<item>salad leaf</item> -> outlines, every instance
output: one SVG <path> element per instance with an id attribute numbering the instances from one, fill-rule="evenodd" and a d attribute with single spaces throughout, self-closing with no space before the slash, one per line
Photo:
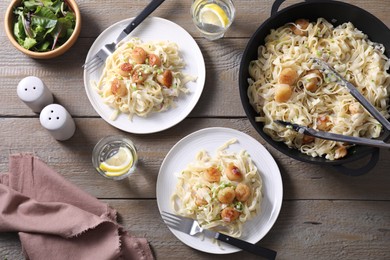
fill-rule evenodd
<path id="1" fill-rule="evenodd" d="M 65 38 L 68 34 L 68 30 L 71 29 L 72 29 L 72 22 L 65 18 L 61 18 L 57 20 L 59 21 L 58 22 L 55 28 L 52 32 L 52 33 L 54 40 L 52 47 L 52 49 L 54 49 L 56 45 L 59 38 Z"/>
<path id="2" fill-rule="evenodd" d="M 27 37 L 27 39 L 26 37 L 23 43 L 23 47 L 27 49 L 29 49 L 34 46 L 35 46 L 37 42 L 36 41 L 35 39 Z"/>
<path id="3" fill-rule="evenodd" d="M 21 5 L 14 10 L 15 17 L 14 32 L 15 37 L 20 45 L 27 49 L 42 52 L 52 50 L 60 46 L 66 42 L 73 33 L 75 25 L 75 14 L 69 8 L 64 0 L 22 0 Z"/>
<path id="4" fill-rule="evenodd" d="M 57 1 L 45 0 L 29 0 L 27 1 L 23 1 L 24 7 L 31 11 L 32 11 L 36 10 L 39 6 L 43 6 L 48 8 L 52 10 L 55 14 L 59 13 L 61 9 L 61 5 L 64 4 L 64 1 L 56 0 Z"/>
<path id="5" fill-rule="evenodd" d="M 26 38 L 26 35 L 23 24 L 23 16 L 18 16 L 17 22 L 15 23 L 14 28 L 14 33 L 19 44 L 22 45 L 23 45 L 24 41 L 22 39 Z"/>
<path id="6" fill-rule="evenodd" d="M 41 26 L 48 29 L 49 28 L 51 28 L 55 26 L 57 22 L 57 17 L 49 8 L 45 7 L 38 7 L 32 16 L 32 26 Z"/>
<path id="7" fill-rule="evenodd" d="M 37 48 L 39 51 L 43 51 L 49 48 L 50 47 L 50 43 L 51 42 L 48 41 L 44 42 L 45 43 L 39 45 L 38 47 L 37 45 Z"/>

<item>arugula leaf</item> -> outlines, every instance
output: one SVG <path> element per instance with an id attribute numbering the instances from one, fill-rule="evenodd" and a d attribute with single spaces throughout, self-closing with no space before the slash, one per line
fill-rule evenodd
<path id="1" fill-rule="evenodd" d="M 38 7 L 34 14 L 30 17 L 32 17 L 32 26 L 36 26 L 37 27 L 41 26 L 44 28 L 48 29 L 56 26 L 56 24 L 58 19 L 57 17 L 49 8 L 45 7 Z"/>
<path id="2" fill-rule="evenodd" d="M 29 49 L 36 45 L 36 43 L 37 43 L 35 39 L 27 37 L 26 37 L 24 41 L 23 46 L 24 48 Z"/>
<path id="3" fill-rule="evenodd" d="M 75 22 L 76 18 L 74 13 L 72 12 L 66 12 L 65 16 L 64 17 L 72 23 L 72 27 L 76 26 L 75 25 Z"/>
<path id="4" fill-rule="evenodd" d="M 69 28 L 68 30 L 67 28 L 67 34 L 66 38 L 69 38 L 73 33 L 74 29 L 73 28 Z"/>
<path id="5" fill-rule="evenodd" d="M 22 45 L 24 44 L 24 40 L 21 39 L 23 39 L 27 36 L 26 35 L 24 28 L 23 21 L 23 14 L 19 15 L 17 21 L 14 26 L 14 33 L 19 44 Z"/>
<path id="6" fill-rule="evenodd" d="M 42 1 L 38 0 L 31 0 L 29 1 L 23 1 L 23 3 L 22 3 L 24 7 L 25 8 L 30 11 L 34 11 L 38 6 L 42 6 L 43 5 Z"/>
<path id="7" fill-rule="evenodd" d="M 38 46 L 37 47 L 38 50 L 41 51 L 47 50 L 50 46 L 50 43 L 51 42 L 47 41 L 42 44 Z"/>
<path id="8" fill-rule="evenodd" d="M 72 27 L 72 22 L 65 18 L 59 18 L 58 21 L 57 25 L 53 31 L 52 32 L 52 33 L 54 40 L 53 44 L 51 49 L 53 50 L 56 46 L 58 40 L 67 36 L 68 29 L 71 29 Z"/>
<path id="9" fill-rule="evenodd" d="M 62 9 L 65 4 L 63 1 L 57 0 L 52 3 L 51 8 L 52 12 L 54 13 L 58 16 L 64 16 L 63 12 L 62 14 Z"/>

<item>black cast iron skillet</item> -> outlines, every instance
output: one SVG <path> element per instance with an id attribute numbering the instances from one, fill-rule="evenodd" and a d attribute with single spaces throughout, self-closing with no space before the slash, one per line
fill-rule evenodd
<path id="1" fill-rule="evenodd" d="M 370 40 L 384 45 L 386 50 L 386 56 L 390 58 L 390 31 L 384 23 L 368 12 L 356 6 L 338 1 L 322 0 L 306 0 L 306 2 L 295 4 L 278 11 L 279 7 L 286 0 L 276 0 L 272 6 L 271 17 L 264 22 L 256 31 L 249 41 L 243 55 L 240 66 L 239 79 L 240 97 L 247 116 L 253 126 L 262 137 L 270 144 L 279 151 L 295 159 L 305 162 L 324 165 L 331 165 L 344 174 L 356 176 L 366 173 L 375 167 L 379 159 L 379 149 L 365 146 L 355 146 L 350 148 L 346 157 L 336 160 L 328 160 L 323 157 L 318 157 L 314 158 L 304 154 L 295 149 L 288 148 L 284 143 L 275 141 L 263 132 L 263 123 L 254 122 L 257 114 L 250 104 L 247 95 L 248 82 L 249 74 L 248 69 L 250 61 L 257 59 L 257 50 L 259 45 L 263 45 L 265 37 L 269 34 L 271 29 L 275 29 L 289 22 L 294 22 L 296 19 L 303 18 L 315 21 L 320 17 L 324 18 L 335 26 L 347 22 L 352 22 L 355 27 L 367 34 Z M 357 168 L 349 167 L 364 158 L 368 158 L 363 166 Z"/>

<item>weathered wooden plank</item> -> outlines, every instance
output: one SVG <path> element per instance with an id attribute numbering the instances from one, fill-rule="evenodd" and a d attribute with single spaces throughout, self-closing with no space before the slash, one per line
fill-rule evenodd
<path id="1" fill-rule="evenodd" d="M 144 5 L 146 1 L 133 1 L 131 5 L 124 1 L 115 1 L 117 9 L 113 9 L 117 15 L 106 12 L 108 6 L 113 5 L 113 1 L 105 1 L 99 4 L 99 8 L 95 7 L 95 1 L 79 1 L 80 6 L 85 13 L 83 30 L 96 36 L 84 38 L 83 34 L 69 52 L 62 56 L 52 60 L 43 61 L 31 59 L 20 53 L 10 44 L 5 36 L 0 33 L 0 55 L 2 59 L 0 66 L 0 75 L 2 79 L 0 94 L 3 98 L 3 104 L 0 108 L 0 115 L 9 116 L 32 116 L 36 115 L 18 99 L 15 89 L 19 81 L 25 76 L 32 75 L 42 78 L 56 97 L 56 101 L 65 106 L 73 116 L 97 116 L 89 102 L 84 89 L 82 65 L 89 49 L 98 33 L 103 30 L 112 19 L 121 20 L 122 16 L 138 10 Z M 237 21 L 243 25 L 233 26 L 232 33 L 240 39 L 227 38 L 213 42 L 201 38 L 196 38 L 205 59 L 207 74 L 204 92 L 199 102 L 190 116 L 194 117 L 225 116 L 245 116 L 240 100 L 238 86 L 238 73 L 241 57 L 247 43 L 248 39 L 243 37 L 249 37 L 257 27 L 252 25 L 254 21 L 265 20 L 264 12 L 269 9 L 272 1 L 262 1 L 262 8 L 256 8 L 257 3 L 251 3 L 237 6 L 238 12 Z M 156 14 L 169 14 L 168 19 L 178 19 L 187 24 L 186 28 L 192 35 L 196 36 L 196 31 L 191 31 L 192 23 L 188 17 L 190 12 L 183 14 L 177 12 L 170 14 L 169 10 L 173 9 L 174 4 L 181 8 L 189 9 L 189 2 L 164 2 L 160 9 L 156 10 Z M 388 25 L 390 24 L 390 18 L 385 15 L 386 5 L 385 1 L 350 1 L 363 8 L 374 13 Z M 246 36 L 240 35 L 240 32 L 250 31 Z M 6 4 L 0 7 L 4 13 Z M 56 69 L 61 66 L 61 73 Z"/>
<path id="2" fill-rule="evenodd" d="M 389 157 L 390 152 L 383 150 L 381 154 L 381 160 L 371 173 L 358 177 L 350 177 L 342 175 L 331 168 L 299 162 L 288 157 L 266 144 L 246 119 L 186 119 L 178 125 L 168 130 L 159 133 L 147 135 L 137 135 L 124 133 L 112 127 L 100 118 L 76 118 L 77 132 L 70 140 L 63 142 L 55 141 L 45 129 L 41 127 L 38 118 L 6 118 L 0 120 L 0 134 L 1 138 L 0 151 L 0 173 L 8 170 L 8 154 L 20 152 L 32 152 L 71 181 L 75 183 L 84 190 L 100 198 L 155 198 L 155 187 L 159 168 L 164 158 L 173 145 L 183 137 L 197 130 L 211 126 L 229 127 L 246 133 L 253 137 L 265 146 L 275 158 L 281 170 L 284 186 L 284 199 L 352 199 L 375 200 L 390 200 L 390 190 L 388 186 L 390 179 L 388 172 L 390 161 L 385 159 Z M 137 172 L 126 181 L 118 182 L 107 180 L 97 174 L 91 164 L 91 155 L 93 147 L 101 137 L 114 134 L 122 134 L 131 138 L 139 149 L 140 164 Z"/>
<path id="3" fill-rule="evenodd" d="M 23 78 L 29 75 L 37 76 L 43 80 L 55 97 L 56 101 L 65 107 L 73 116 L 97 116 L 87 97 L 84 86 L 82 66 L 93 39 L 79 39 L 75 46 L 65 55 L 53 60 L 34 60 L 16 51 L 7 41 L 5 37 L 0 37 L 0 44 L 5 47 L 0 49 L 0 55 L 3 61 L 0 65 L 0 75 L 2 79 L 0 94 L 3 98 L 3 103 L 0 107 L 0 115 L 7 116 L 32 116 L 36 115 L 17 97 L 16 90 L 18 82 Z M 203 53 L 207 73 L 205 86 L 201 98 L 191 115 L 196 117 L 205 116 L 245 116 L 239 96 L 238 79 L 238 72 L 242 53 L 246 44 L 246 39 L 224 39 L 224 48 L 215 42 L 199 39 L 198 42 Z M 61 65 L 61 72 L 57 69 Z"/>
<path id="4" fill-rule="evenodd" d="M 278 259 L 388 259 L 390 255 L 389 243 L 390 239 L 390 201 L 338 201 L 322 200 L 304 201 L 297 201 L 284 201 L 280 215 L 274 226 L 259 244 L 273 249 L 278 252 Z M 242 252 L 226 255 L 213 255 L 197 251 L 185 245 L 170 232 L 159 216 L 156 200 L 110 200 L 105 201 L 118 210 L 120 221 L 131 235 L 147 238 L 157 259 L 259 259 L 246 252 Z M 17 236 L 13 234 L 0 234 L 0 257 L 10 259 L 22 259 L 20 245 Z"/>
<path id="5" fill-rule="evenodd" d="M 90 37 L 95 38 L 106 28 L 115 23 L 124 19 L 136 16 L 146 5 L 147 1 L 142 0 L 124 1 L 125 0 L 116 1 L 112 0 L 95 2 L 97 1 L 79 0 L 78 3 L 82 17 L 82 27 L 80 37 Z M 250 1 L 236 2 L 236 18 L 232 26 L 227 33 L 225 37 L 250 37 L 263 22 L 270 17 L 271 7 L 274 1 L 270 0 L 264 1 Z M 153 12 L 152 16 L 161 17 L 172 21 L 178 24 L 188 31 L 195 37 L 202 37 L 196 29 L 192 22 L 190 11 L 191 1 L 165 1 L 158 9 Z M 372 13 L 385 23 L 390 28 L 390 20 L 388 14 L 388 4 L 386 0 L 374 0 L 370 1 L 360 0 L 349 0 L 345 2 L 355 5 Z M 0 9 L 0 13 L 4 14 L 9 2 L 3 0 Z M 292 4 L 303 1 L 293 0 L 289 0 L 280 7 L 284 8 Z M 0 19 L 0 25 L 3 29 L 3 19 Z M 1 29 L 0 36 L 4 36 L 5 32 Z"/>

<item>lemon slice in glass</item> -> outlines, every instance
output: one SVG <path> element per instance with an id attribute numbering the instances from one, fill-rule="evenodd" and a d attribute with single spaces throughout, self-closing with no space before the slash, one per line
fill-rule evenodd
<path id="1" fill-rule="evenodd" d="M 124 147 L 120 147 L 117 153 L 103 162 L 100 163 L 99 168 L 104 171 L 106 175 L 112 177 L 119 176 L 128 172 L 131 167 L 133 163 L 133 157 L 131 152 L 128 148 Z"/>
<path id="2" fill-rule="evenodd" d="M 200 22 L 207 24 L 210 24 L 221 27 L 227 27 L 229 23 L 229 19 L 226 13 L 221 7 L 216 4 L 212 3 L 208 4 L 206 4 L 201 10 L 199 14 L 200 20 Z"/>

